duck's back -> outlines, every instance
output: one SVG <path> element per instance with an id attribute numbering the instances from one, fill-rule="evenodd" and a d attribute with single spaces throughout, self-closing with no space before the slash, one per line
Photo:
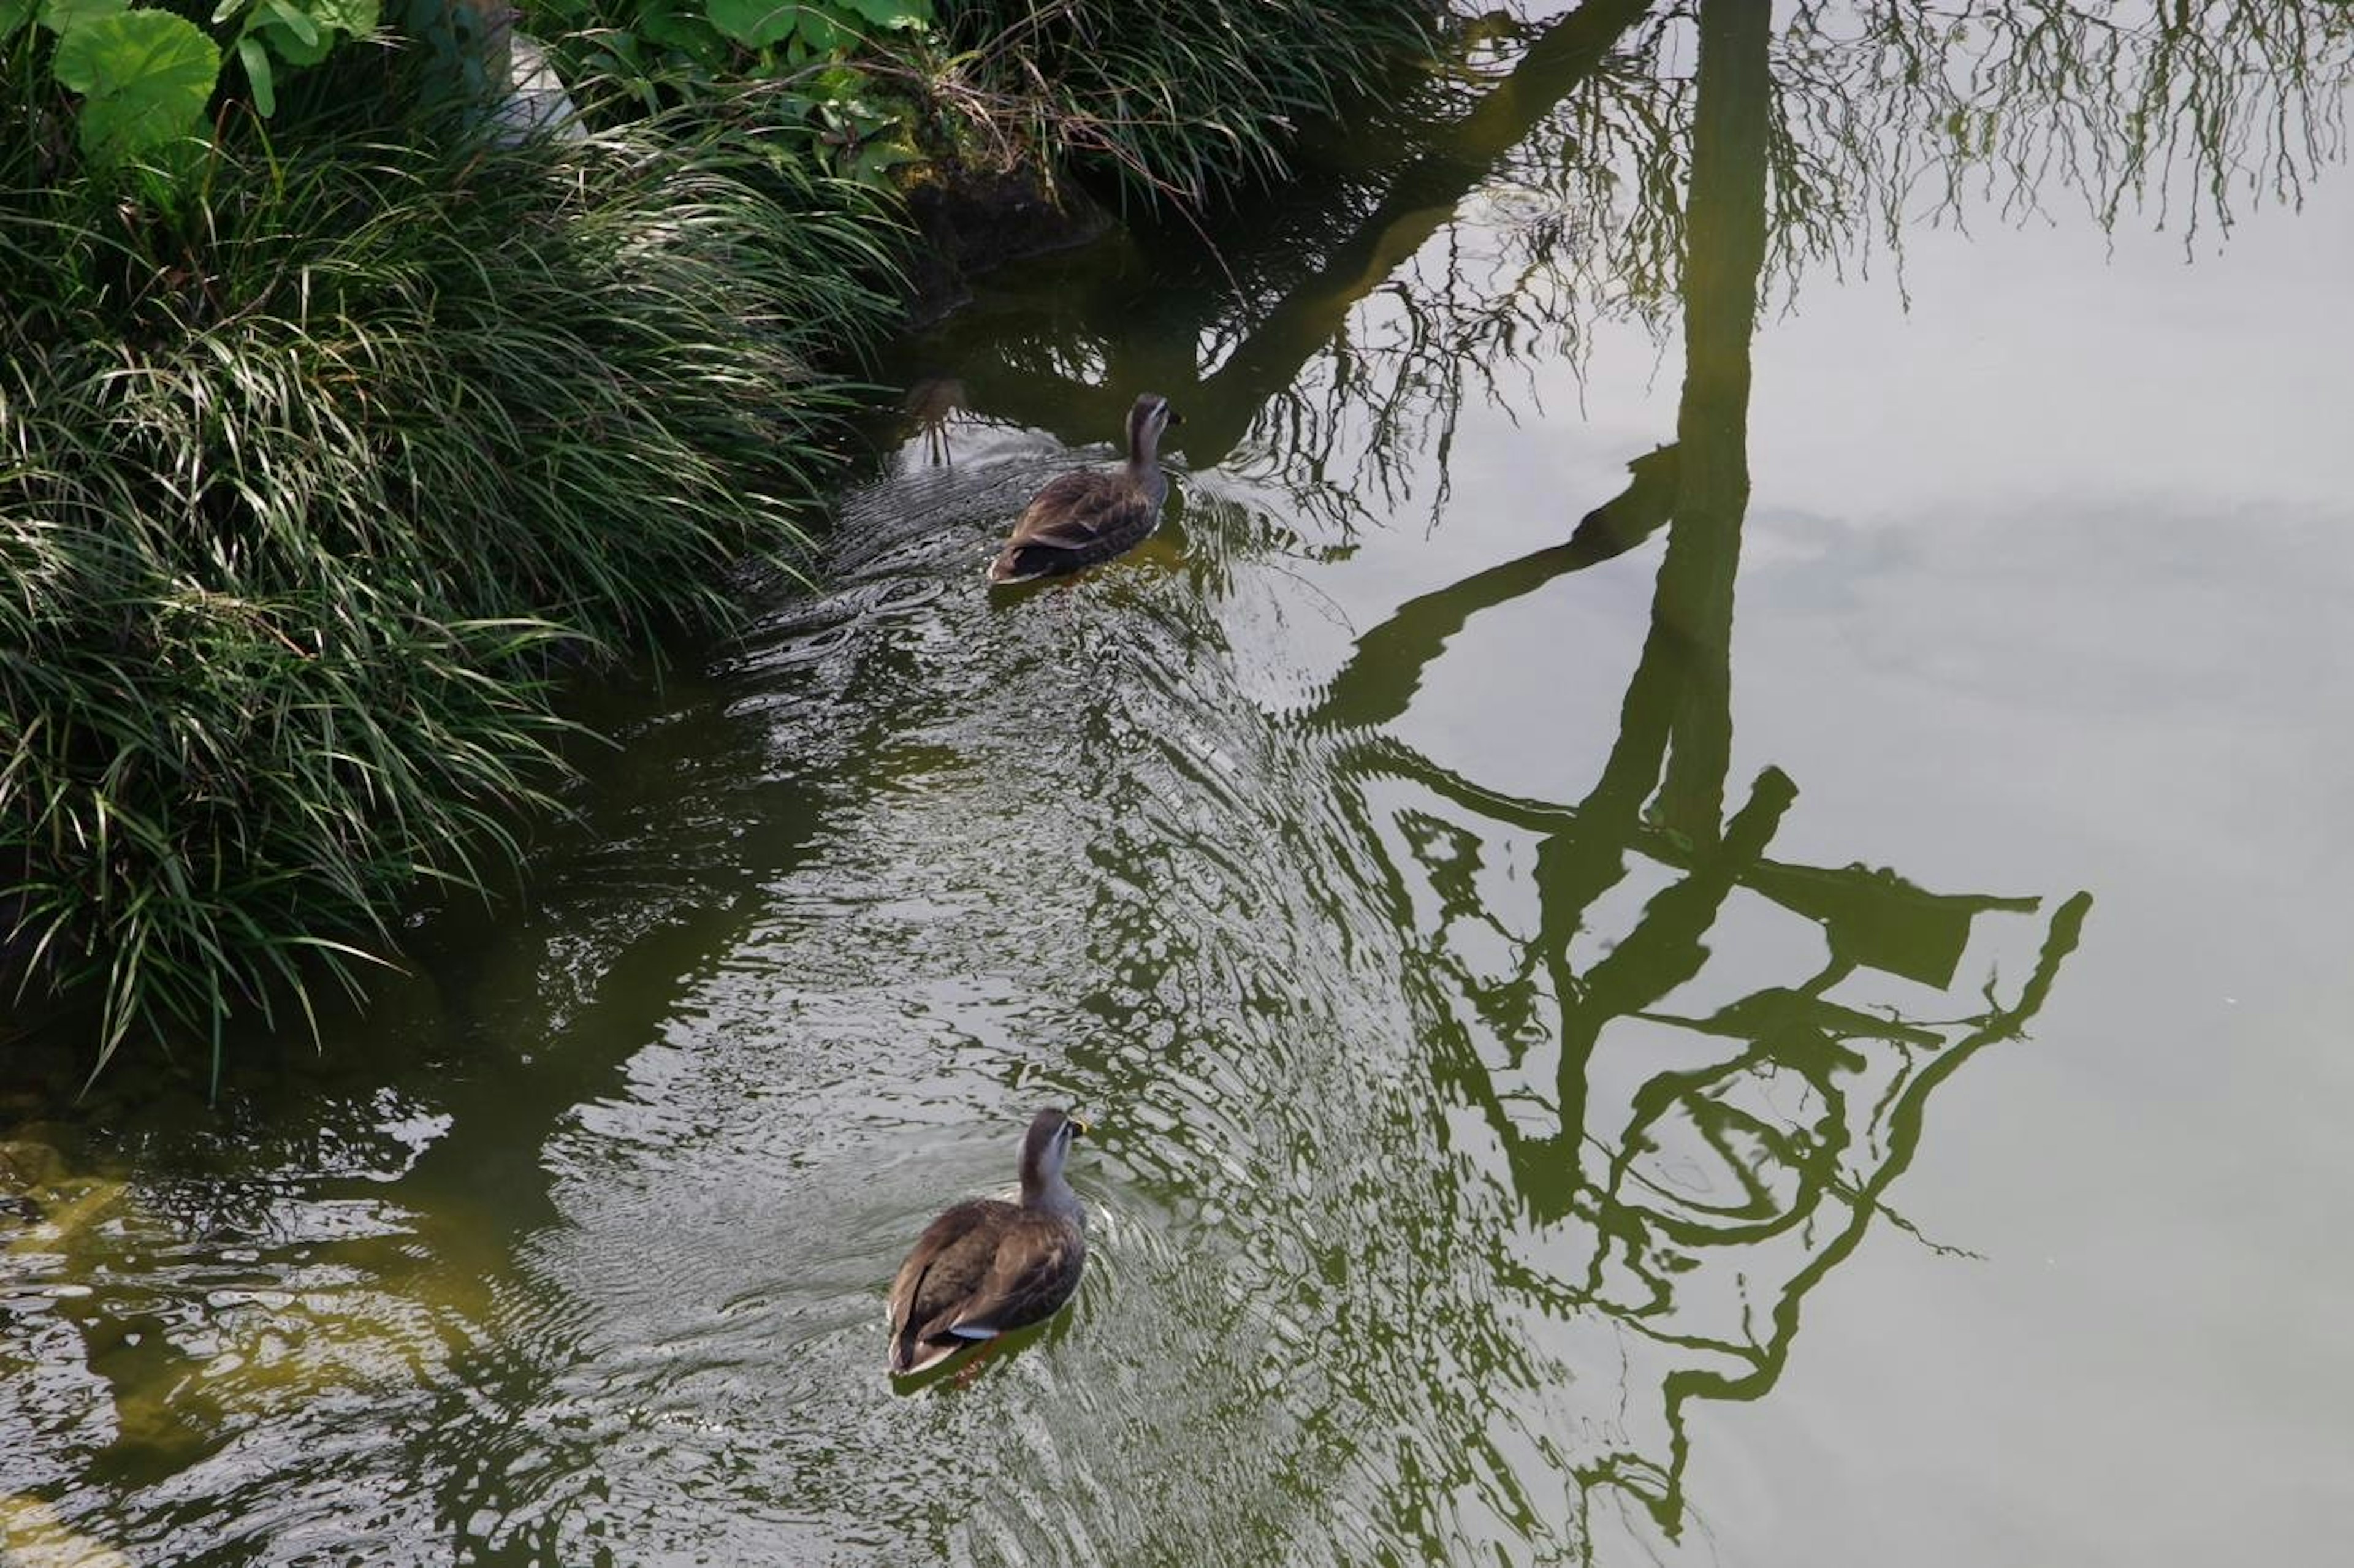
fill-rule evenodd
<path id="1" fill-rule="evenodd" d="M 1137 546 L 1157 524 L 1167 491 L 1167 478 L 1155 464 L 1140 475 L 1130 471 L 1080 471 L 1059 475 L 1040 491 L 1023 514 L 990 573 L 993 581 L 1009 582 L 1070 573 L 1113 557 Z"/>
<path id="2" fill-rule="evenodd" d="M 928 1227 L 895 1278 L 887 1309 L 893 1335 L 891 1369 L 903 1376 L 941 1360 L 964 1340 L 984 1338 L 1040 1320 L 1058 1308 L 1074 1290 L 1085 1253 L 1083 1219 L 1076 1211 L 1068 1214 L 990 1200 L 973 1200 L 947 1210 Z"/>

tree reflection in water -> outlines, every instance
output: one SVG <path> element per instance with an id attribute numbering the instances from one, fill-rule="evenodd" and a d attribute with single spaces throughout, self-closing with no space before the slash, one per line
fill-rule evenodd
<path id="1" fill-rule="evenodd" d="M 1496 1238 L 1494 1277 L 1542 1314 L 1600 1321 L 1649 1348 L 1639 1373 L 1629 1354 L 1618 1420 L 1578 1425 L 1589 1440 L 1557 1460 L 1575 1480 L 1575 1544 L 1590 1544 L 1594 1491 L 1606 1485 L 1638 1498 L 1670 1538 L 1683 1529 L 1688 1400 L 1758 1398 L 1780 1375 L 1807 1292 L 1856 1245 L 1915 1151 L 1928 1095 L 1987 1044 L 2022 1033 L 2074 945 L 2091 899 L 2081 893 L 2045 919 L 2032 975 L 1963 1019 L 1930 1022 L 1878 1005 L 1862 981 L 1882 974 L 1946 991 L 1981 916 L 2033 916 L 2039 899 L 1929 894 L 1890 873 L 1783 865 L 1766 853 L 1798 788 L 1769 767 L 1727 814 L 1733 590 L 1749 488 L 1746 447 L 1751 335 L 1766 256 L 1770 121 L 1767 16 L 1764 7 L 1720 3 L 1701 9 L 1683 292 L 1685 372 L 1675 443 L 1638 461 L 1628 492 L 1593 513 L 1568 541 L 1417 599 L 1362 639 L 1317 715 L 1356 735 L 1347 763 L 1392 847 L 1387 868 L 1420 929 L 1413 988 L 1441 1090 L 1477 1111 L 1490 1164 L 1508 1180 L 1524 1220 Z M 1599 781 L 1575 805 L 1505 797 L 1450 773 L 1366 726 L 1404 705 L 1424 663 L 1476 612 L 1623 551 L 1662 525 L 1668 532 L 1645 642 Z M 1826 953 L 1815 970 L 1744 988 L 1702 1017 L 1659 1012 L 1671 992 L 1707 989 L 1708 936 L 1736 893 L 1754 895 L 1819 927 Z M 1478 1444 L 1437 1496 L 1475 1487 L 1481 1468 L 1530 1512 L 1530 1478 L 1491 1442 Z M 1596 908 L 1638 862 L 1663 885 L 1606 938 Z M 1511 910 L 1481 867 L 1532 863 L 1532 893 Z M 1633 1414 L 1638 1379 L 1657 1385 L 1658 1428 Z M 1535 1070 L 1549 1046 L 1552 1084 Z"/>
<path id="2" fill-rule="evenodd" d="M 1112 387 L 1150 383 L 1188 410 L 1187 458 L 1284 489 L 1303 516 L 1345 526 L 1364 521 L 1363 495 L 1401 498 L 1408 460 L 1438 457 L 1434 509 L 1444 502 L 1444 461 L 1467 397 L 1522 397 L 1527 387 L 1499 379 L 1546 355 L 1581 361 L 1596 323 L 1632 320 L 1665 333 L 1686 305 L 1687 228 L 1703 92 L 1696 63 L 1705 1 L 1589 0 L 1539 26 L 1490 16 L 1469 26 L 1454 79 L 1403 90 L 1352 136 L 1350 166 L 1317 186 L 1285 189 L 1234 227 L 1193 293 L 1113 277 L 1096 299 L 1056 296 L 1030 327 L 1002 319 L 960 373 L 979 409 L 1080 441 L 1117 429 L 1125 407 Z M 1901 269 L 1909 228 L 2039 218 L 2075 202 L 2105 228 L 2142 214 L 2197 242 L 2266 200 L 2296 205 L 2321 167 L 2346 156 L 2345 90 L 2354 79 L 2354 6 L 2241 0 L 2163 8 L 2099 0 L 2040 5 L 1979 0 L 1952 6 L 1799 5 L 1766 38 L 1762 99 L 1763 294 L 1787 307 L 1808 270 Z M 1087 324 L 1108 320 L 1143 330 L 1103 334 Z"/>
<path id="3" fill-rule="evenodd" d="M 1246 697 L 1172 673 L 1215 658 L 1214 611 L 1232 557 L 1345 543 L 1370 517 L 1442 510 L 1458 417 L 1487 398 L 1525 414 L 1540 366 L 1581 363 L 1598 323 L 1636 322 L 1682 357 L 1679 413 L 1614 497 L 1579 497 L 1536 534 L 1553 542 L 1406 601 L 1372 628 L 1269 747 L 1341 797 L 1295 861 L 1289 822 L 1249 821 L 1248 768 L 1197 768 L 1161 797 L 1214 819 L 1131 845 L 1153 863 L 1096 870 L 1082 976 L 1103 1027 L 1161 1075 L 1201 995 L 1337 1054 L 1355 1020 L 1286 1014 L 1288 949 L 1230 892 L 1323 864 L 1328 828 L 1362 888 L 1288 887 L 1269 901 L 1306 920 L 1369 891 L 1404 947 L 1411 1098 L 1444 1136 L 1358 1181 L 1346 1140 L 1316 1213 L 1272 1166 L 1214 1201 L 1266 1207 L 1182 1232 L 1186 1245 L 1248 1244 L 1191 1303 L 1245 1344 L 1240 1378 L 1201 1378 L 1195 1425 L 1229 1440 L 1151 1526 L 1235 1542 L 1272 1508 L 1353 1525 L 1345 1450 L 1392 1516 L 1293 1555 L 1453 1558 L 1490 1535 L 1510 1554 L 1591 1554 L 1595 1514 L 1626 1500 L 1670 1537 L 1693 1529 L 1684 1490 L 1691 1401 L 1759 1399 L 1781 1375 L 1808 1295 L 1882 1219 L 1921 1143 L 1931 1094 L 1988 1045 L 2029 1029 L 2076 944 L 2092 900 L 1931 891 L 1895 873 L 1774 856 L 1800 784 L 1777 768 L 1734 778 L 1731 640 L 1745 513 L 1751 334 L 1811 268 L 1901 264 L 1904 226 L 2081 205 L 2104 225 L 2147 206 L 2187 237 L 2214 237 L 2254 199 L 2295 200 L 2319 164 L 2341 157 L 2354 7 L 2247 0 L 2143 12 L 2081 3 L 1766 7 L 1741 0 L 1592 0 L 1540 25 L 1484 18 L 1454 76 L 1415 85 L 1353 140 L 1350 177 L 1278 193 L 1191 287 L 1159 271 L 1052 273 L 1033 323 L 999 313 L 960 324 L 955 376 L 911 406 L 949 509 L 959 408 L 1100 442 L 1143 385 L 1186 411 L 1184 456 L 1286 501 L 1246 550 L 1199 530 L 1185 590 L 1119 627 L 1165 689 L 1052 690 L 1081 758 L 1071 817 L 1083 829 L 1134 818 L 1140 732 Z M 13 1485 L 73 1494 L 76 1523 L 131 1519 L 140 1539 L 238 1554 L 270 1520 L 410 1520 L 418 1541 L 487 1555 L 587 1556 L 641 1504 L 641 1559 L 775 1505 L 923 1529 L 935 1504 L 821 1427 L 781 1446 L 813 1383 L 737 1375 L 776 1334 L 706 1318 L 705 1378 L 610 1364 L 642 1298 L 578 1262 L 615 1234 L 663 1258 L 641 1214 L 733 1218 L 732 1208 L 638 1209 L 633 1188 L 567 1210 L 563 1173 L 628 1163 L 626 1148 L 564 1160 L 561 1141 L 741 948 L 818 991 L 944 1011 L 853 963 L 810 979 L 760 943 L 793 876 L 814 904 L 837 894 L 822 863 L 864 800 L 974 745 L 1028 740 L 938 720 L 1001 667 L 938 651 L 955 636 L 990 646 L 971 562 L 952 600 L 905 485 L 885 497 L 900 535 L 844 529 L 869 556 L 829 597 L 788 604 L 710 702 L 653 705 L 621 785 L 517 941 L 448 943 L 432 1022 L 378 1038 L 459 1041 L 386 1089 L 373 1077 L 264 1150 L 251 1126 L 225 1125 L 187 1199 L 217 1209 L 80 1225 L 46 1266 L 105 1281 L 31 1315 L 27 1361 L 82 1371 L 33 1415 L 74 1438 Z M 1405 736 L 1425 673 L 1476 620 L 1583 570 L 1632 574 L 1659 539 L 1643 643 L 1592 785 L 1575 799 L 1510 794 L 1419 754 Z M 1162 1436 L 1123 1411 L 1093 1430 L 1141 1461 L 1100 1494 L 1106 1516 L 1151 1515 Z M 885 1061 L 904 1012 L 844 1006 L 817 1026 Z M 641 1445 L 648 1392 L 715 1419 L 677 1448 Z M 801 1332 L 869 1286 L 839 1261 L 801 1299 Z M 648 1188 L 703 1167 L 656 1122 Z M 1197 1263 L 1137 1248 L 1128 1278 L 1199 1283 Z M 536 1066 L 472 1070 L 542 1033 L 568 1038 Z M 264 1286 L 312 1314 L 307 1341 L 277 1352 L 282 1321 Z M 1067 1517 L 1018 1489 L 984 1499 L 1059 1529 Z M 1220 1097 L 1235 1111 L 1281 1087 L 1273 1067 Z M 1314 1310 L 1341 1301 L 1382 1311 L 1337 1333 Z M 907 957 L 867 928 L 862 962 Z M 1274 1503 L 1237 1493 L 1276 1469 Z"/>
<path id="4" fill-rule="evenodd" d="M 1455 82 L 1403 98 L 1402 115 L 1450 120 L 1400 155 L 1371 155 L 1303 212 L 1297 191 L 1269 239 L 1225 258 L 1230 289 L 1157 300 L 1147 346 L 1111 337 L 1075 355 L 1108 385 L 1083 385 L 1069 336 L 959 365 L 979 408 L 1085 437 L 1111 425 L 1126 388 L 1149 381 L 1187 410 L 1186 458 L 1266 483 L 1343 537 L 1375 508 L 1396 511 L 1416 465 L 1437 471 L 1431 516 L 1445 511 L 1447 461 L 1467 397 L 1517 401 L 1499 379 L 1545 357 L 1581 360 L 1596 322 L 1634 319 L 1680 345 L 1684 371 L 1676 428 L 1558 542 L 1412 599 L 1362 635 L 1308 715 L 1348 782 L 1412 951 L 1405 978 L 1457 1158 L 1495 1184 L 1498 1208 L 1396 1205 L 1417 1256 L 1491 1282 L 1476 1311 L 1441 1285 L 1399 1311 L 1446 1320 L 1494 1408 L 1465 1414 L 1442 1444 L 1409 1442 L 1394 1522 L 1443 1553 L 1473 1507 L 1505 1517 L 1522 1539 L 1591 1552 L 1590 1509 L 1607 1491 L 1633 1498 L 1670 1538 L 1684 1531 L 1689 1402 L 1760 1398 L 1780 1376 L 1808 1295 L 1882 1216 L 1911 1234 L 1888 1195 L 1917 1152 L 1929 1096 L 1988 1044 L 2024 1034 L 2077 944 L 2092 899 L 1931 893 L 1890 870 L 1797 865 L 1768 853 L 1799 787 L 1769 767 L 1730 804 L 1732 625 L 1748 476 L 1751 340 L 1763 307 L 1790 302 L 1808 267 L 1898 266 L 1908 225 L 2031 217 L 2073 198 L 2105 228 L 2139 210 L 2196 239 L 2262 198 L 2295 203 L 2317 168 L 2344 156 L 2343 91 L 2354 74 L 2354 9 L 2245 1 L 2151 11 L 2103 4 L 1797 6 L 1782 19 L 1744 0 L 1594 0 L 1545 25 L 1490 24 Z M 1425 669 L 1479 614 L 1664 535 L 1648 630 L 1599 779 L 1574 803 L 1504 794 L 1424 758 L 1386 727 L 1409 711 Z M 1548 1387 L 1564 1339 L 1622 1368 L 1615 1394 L 1559 1404 L 1545 1428 L 1515 1425 L 1509 1392 Z M 1752 921 L 1810 926 L 1821 955 L 1790 972 L 1759 976 Z M 1348 1351 L 1373 1365 L 1427 1343 L 1372 1323 Z M 1737 961 L 1712 967 L 1711 933 L 1738 910 Z M 1564 1479 L 1575 1516 L 1560 1532 L 1543 1494 Z M 1513 46 L 1502 66 L 1474 65 L 1500 26 Z M 2022 957 L 2003 980 L 1988 955 Z"/>

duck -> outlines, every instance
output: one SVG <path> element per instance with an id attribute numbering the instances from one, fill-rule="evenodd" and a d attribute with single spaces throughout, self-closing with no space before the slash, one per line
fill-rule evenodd
<path id="1" fill-rule="evenodd" d="M 991 583 L 1012 584 L 1066 575 L 1126 553 L 1157 527 L 1168 489 L 1167 478 L 1158 464 L 1158 444 L 1167 426 L 1183 423 L 1162 395 L 1145 392 L 1135 400 L 1126 420 L 1128 460 L 1119 471 L 1082 470 L 1059 474 L 1038 492 L 1022 513 L 1002 549 L 987 570 Z"/>
<path id="2" fill-rule="evenodd" d="M 888 1298 L 889 1371 L 896 1378 L 917 1375 L 964 1350 L 1050 1318 L 1072 1297 L 1086 1260 L 1085 1210 L 1063 1174 L 1071 1142 L 1087 1132 L 1087 1124 L 1060 1107 L 1037 1111 L 1024 1135 L 1020 1161 L 1021 1198 L 1018 1203 L 986 1198 L 956 1204 L 931 1221 L 896 1272 Z"/>

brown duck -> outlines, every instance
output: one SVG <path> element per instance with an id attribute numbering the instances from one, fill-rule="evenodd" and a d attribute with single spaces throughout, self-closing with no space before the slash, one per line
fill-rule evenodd
<path id="1" fill-rule="evenodd" d="M 1062 1173 L 1068 1149 L 1087 1125 L 1059 1108 L 1039 1110 L 1027 1130 L 1021 1157 L 1021 1202 L 975 1199 L 951 1207 L 930 1223 L 897 1272 L 889 1296 L 889 1371 L 899 1377 L 923 1372 L 964 1349 L 1053 1316 L 1076 1290 L 1085 1261 L 1084 1209 Z"/>
<path id="2" fill-rule="evenodd" d="M 1071 573 L 1126 553 L 1157 527 L 1169 484 L 1159 465 L 1156 449 L 1168 425 L 1183 422 L 1161 395 L 1146 393 L 1135 400 L 1127 419 L 1128 461 L 1118 471 L 1083 470 L 1061 474 L 1048 482 L 1030 502 L 987 575 L 993 583 L 1017 583 Z"/>

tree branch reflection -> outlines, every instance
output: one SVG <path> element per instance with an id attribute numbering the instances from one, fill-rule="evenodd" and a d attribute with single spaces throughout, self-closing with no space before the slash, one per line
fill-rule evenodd
<path id="1" fill-rule="evenodd" d="M 1384 1359 L 1439 1351 L 1460 1361 L 1443 1390 L 1475 1405 L 1399 1436 L 1398 1524 L 1437 1557 L 1457 1554 L 1474 1509 L 1571 1556 L 1590 1549 L 1587 1511 L 1615 1495 L 1673 1538 L 1688 1530 L 1691 1402 L 1756 1400 L 1780 1378 L 1808 1296 L 1884 1217 L 1920 1146 L 1929 1098 L 1989 1044 L 2026 1033 L 2078 944 L 2093 899 L 1926 887 L 1890 869 L 1805 863 L 1774 851 L 1803 804 L 1798 781 L 1777 767 L 1734 776 L 1731 638 L 1750 481 L 1747 425 L 1755 323 L 1815 269 L 1901 268 L 1913 225 L 2030 221 L 2076 203 L 2104 229 L 2138 215 L 2194 238 L 2223 233 L 2256 202 L 2297 202 L 2319 167 L 2345 157 L 2344 99 L 2354 74 L 2354 8 L 2238 0 L 2147 8 L 2085 0 L 1768 8 L 1734 0 L 1590 4 L 1535 26 L 1504 71 L 1469 72 L 1457 119 L 1423 154 L 1226 253 L 1240 287 L 1187 291 L 1129 274 L 1104 282 L 1092 339 L 1055 327 L 1013 353 L 959 365 L 979 407 L 1080 440 L 1116 427 L 1119 396 L 1084 384 L 1106 367 L 1145 376 L 1188 408 L 1184 456 L 1285 493 L 1302 534 L 1347 530 L 1429 484 L 1441 503 L 1461 410 L 1557 355 L 1578 366 L 1599 323 L 1637 323 L 1681 360 L 1676 427 L 1556 541 L 1409 599 L 1356 642 L 1305 715 L 1373 849 L 1370 875 L 1409 937 L 1405 980 L 1449 1159 L 1479 1194 L 1391 1195 L 1379 1214 L 1418 1274 L 1395 1306 L 1422 1325 L 1360 1324 L 1333 1350 L 1378 1383 Z M 1441 767 L 1389 726 L 1412 713 L 1430 668 L 1477 620 L 1661 537 L 1642 643 L 1596 774 L 1582 792 L 1516 796 Z M 1568 1487 L 1566 1536 L 1548 1489 Z"/>
<path id="2" fill-rule="evenodd" d="M 1101 381 L 1116 361 L 1121 387 L 1143 375 L 1188 410 L 1187 461 L 1265 480 L 1289 493 L 1299 514 L 1346 532 L 1366 521 L 1369 494 L 1394 507 L 1419 483 L 1443 507 L 1453 436 L 1467 398 L 1503 399 L 1506 377 L 1555 355 L 1578 364 L 1600 323 L 1633 320 L 1664 335 L 1674 319 L 1710 113 L 1726 113 L 1734 95 L 1696 90 L 1704 5 L 1590 0 L 1539 27 L 1500 76 L 1467 69 L 1460 114 L 1368 198 L 1344 180 L 1332 201 L 1222 238 L 1221 283 L 1176 294 L 1123 281 L 1118 307 L 1081 313 L 1097 320 L 1147 314 L 1155 343 L 1193 342 L 1192 361 L 1134 366 L 1121 342 L 1074 343 L 1070 302 L 1055 305 L 1055 330 L 1009 334 L 1002 319 L 957 367 L 981 408 L 1081 442 L 1117 429 L 1123 397 Z M 1902 274 L 1905 234 L 1914 225 L 2031 221 L 2071 197 L 2105 228 L 2144 211 L 2192 243 L 2264 199 L 2296 204 L 2320 167 L 2346 156 L 2345 91 L 2354 78 L 2354 8 L 2248 0 L 2156 7 L 2097 0 L 1985 0 L 1943 6 L 1802 4 L 1774 25 L 1749 120 L 1764 119 L 1760 296 L 1793 300 L 1804 272 L 1826 264 L 1840 275 L 1883 258 Z"/>
<path id="3" fill-rule="evenodd" d="M 1958 1022 L 1912 1016 L 1872 996 L 1873 973 L 1950 988 L 1980 916 L 2037 914 L 2041 899 L 1928 893 L 1889 873 L 1777 865 L 1767 853 L 1799 795 L 1795 780 L 1769 766 L 1727 813 L 1734 590 L 1746 502 L 1750 342 L 1765 271 L 1775 142 L 1766 12 L 1737 0 L 1704 0 L 1696 11 L 1699 42 L 1682 291 L 1685 369 L 1674 444 L 1642 461 L 1628 493 L 1591 513 L 1573 538 L 1416 599 L 1365 636 L 1312 716 L 1342 734 L 1341 769 L 1379 810 L 1396 906 L 1426 910 L 1412 972 L 1439 1092 L 1475 1111 L 1522 1225 L 1489 1244 L 1480 1263 L 1503 1290 L 1553 1322 L 1604 1321 L 1645 1352 L 1626 1364 L 1621 1397 L 1656 1388 L 1653 1436 L 1625 1416 L 1563 1465 L 1576 1489 L 1577 1551 L 1591 1548 L 1586 1516 L 1603 1488 L 1632 1497 L 1670 1539 L 1685 1530 L 1689 1401 L 1757 1399 L 1779 1378 L 1808 1292 L 1854 1248 L 1917 1150 L 1926 1097 L 1983 1046 L 2024 1032 L 2076 943 L 2091 898 L 2079 893 L 2043 923 L 2033 975 L 2008 1003 L 1993 995 Z M 1575 806 L 1506 797 L 1448 773 L 1394 736 L 1365 728 L 1404 712 L 1424 668 L 1476 614 L 1604 559 L 1596 518 L 1617 516 L 1623 535 L 1667 527 L 1645 641 L 1599 779 Z M 1734 914 L 1754 924 L 1762 904 L 1819 926 L 1826 952 L 1815 971 L 1766 982 L 1712 976 L 1712 934 Z M 1479 890 L 1483 864 L 1533 863 L 1532 907 L 1506 913 Z M 1632 917 L 1613 917 L 1604 899 L 1638 867 L 1657 886 Z M 1548 1478 L 1489 1452 L 1523 1508 Z M 1542 1364 L 1499 1343 L 1487 1352 L 1529 1383 Z M 1697 1016 L 1670 1011 L 1687 993 L 1722 999 Z"/>

